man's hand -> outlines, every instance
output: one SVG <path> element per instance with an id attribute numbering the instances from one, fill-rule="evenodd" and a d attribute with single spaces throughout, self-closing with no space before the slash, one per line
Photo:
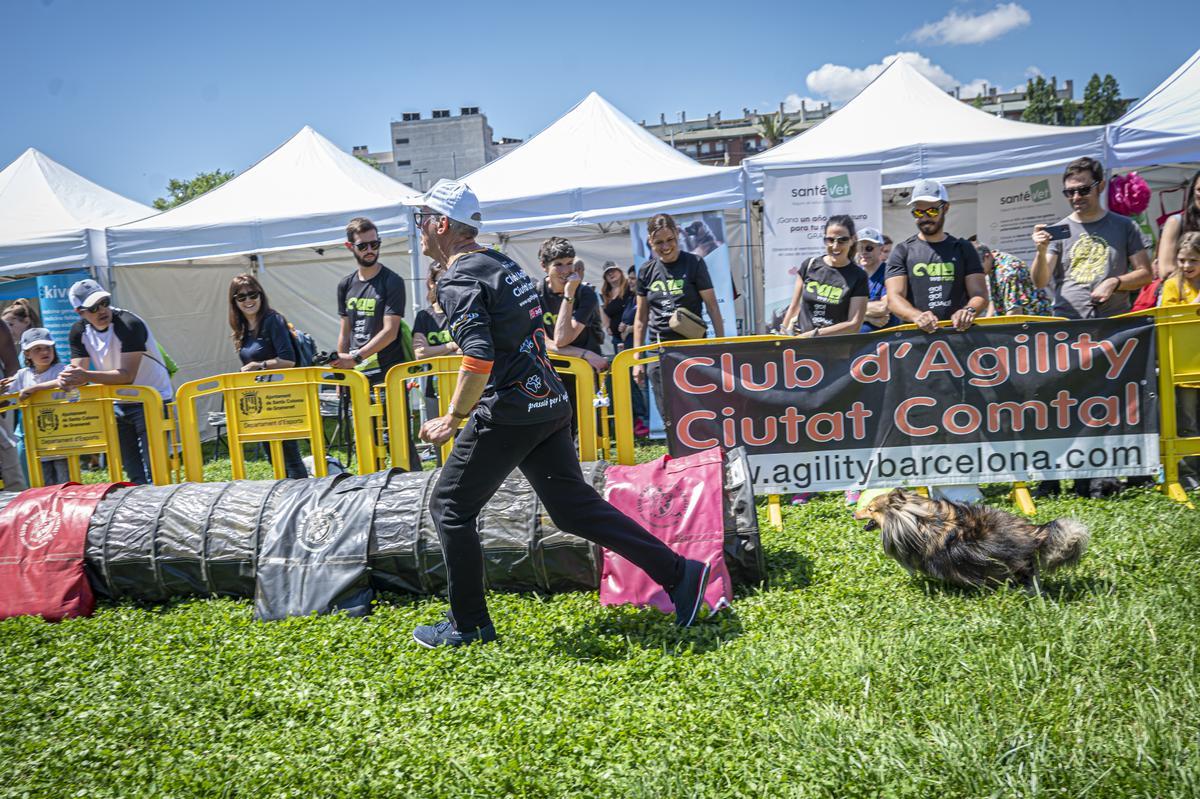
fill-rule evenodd
<path id="1" fill-rule="evenodd" d="M 630 327 L 628 324 L 621 322 L 618 327 L 618 333 L 620 337 L 624 338 L 629 331 Z"/>
<path id="2" fill-rule="evenodd" d="M 353 358 L 348 353 L 338 352 L 336 358 L 331 359 L 329 365 L 335 368 L 353 370 L 357 365 Z"/>
<path id="3" fill-rule="evenodd" d="M 573 273 L 565 279 L 564 292 L 564 297 L 571 300 L 575 298 L 582 281 L 578 274 Z"/>
<path id="4" fill-rule="evenodd" d="M 86 370 L 72 364 L 66 367 L 60 374 L 57 381 L 60 388 L 66 390 L 77 388 L 84 385 L 88 382 L 86 375 Z"/>
<path id="5" fill-rule="evenodd" d="M 265 366 L 263 362 L 251 361 L 241 367 L 241 372 L 257 371 L 265 369 Z"/>
<path id="6" fill-rule="evenodd" d="M 1090 294 L 1092 302 L 1098 305 L 1102 304 L 1108 301 L 1119 286 L 1120 282 L 1119 278 L 1113 277 L 1109 277 L 1099 282 Z"/>
<path id="7" fill-rule="evenodd" d="M 951 319 L 954 329 L 958 331 L 964 331 L 971 327 L 975 320 L 976 316 L 975 310 L 970 305 L 960 309 L 953 314 Z"/>
<path id="8" fill-rule="evenodd" d="M 436 445 L 444 444 L 451 439 L 458 428 L 460 418 L 448 413 L 447 415 L 429 420 L 422 425 L 419 436 L 423 441 Z"/>
<path id="9" fill-rule="evenodd" d="M 607 359 L 602 356 L 590 351 L 585 350 L 582 357 L 595 370 L 599 372 L 607 368 L 609 364 Z"/>
<path id="10" fill-rule="evenodd" d="M 922 331 L 928 333 L 935 333 L 938 327 L 938 318 L 932 311 L 922 311 L 912 322 Z"/>
<path id="11" fill-rule="evenodd" d="M 640 386 L 645 385 L 646 379 L 645 366 L 641 364 L 636 364 L 632 370 L 632 379 Z"/>
<path id="12" fill-rule="evenodd" d="M 1047 250 L 1052 240 L 1049 232 L 1044 229 L 1048 226 L 1044 224 L 1035 225 L 1034 231 L 1031 237 L 1038 251 L 1044 254 Z"/>

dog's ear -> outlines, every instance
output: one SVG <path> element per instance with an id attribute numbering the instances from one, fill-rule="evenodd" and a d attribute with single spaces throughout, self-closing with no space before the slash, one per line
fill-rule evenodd
<path id="1" fill-rule="evenodd" d="M 906 498 L 907 492 L 902 488 L 894 488 L 887 495 L 889 502 L 903 502 Z"/>

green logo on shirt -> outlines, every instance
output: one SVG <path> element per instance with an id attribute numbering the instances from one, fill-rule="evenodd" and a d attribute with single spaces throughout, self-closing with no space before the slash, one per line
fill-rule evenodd
<path id="1" fill-rule="evenodd" d="M 668 279 L 667 281 L 659 280 L 653 281 L 650 285 L 650 290 L 655 292 L 666 293 L 673 295 L 678 295 L 683 294 L 684 279 Z"/>
<path id="2" fill-rule="evenodd" d="M 955 266 L 953 263 L 937 262 L 932 263 L 918 263 L 912 267 L 912 273 L 914 277 L 926 277 L 938 280 L 953 280 L 955 273 Z"/>
<path id="3" fill-rule="evenodd" d="M 840 303 L 844 293 L 844 288 L 840 286 L 824 284 L 814 280 L 810 280 L 805 283 L 805 291 L 815 295 L 830 303 Z"/>
<path id="4" fill-rule="evenodd" d="M 358 297 L 359 298 L 348 297 L 346 303 L 347 310 L 356 310 L 364 314 L 370 315 L 375 312 L 377 301 L 375 298 Z"/>

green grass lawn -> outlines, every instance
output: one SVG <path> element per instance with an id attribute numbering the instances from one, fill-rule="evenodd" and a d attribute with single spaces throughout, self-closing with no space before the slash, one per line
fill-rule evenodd
<path id="1" fill-rule="evenodd" d="M 903 572 L 830 494 L 803 508 L 786 507 L 783 532 L 763 528 L 771 585 L 738 596 L 735 613 L 680 633 L 655 611 L 601 608 L 594 594 L 492 596 L 492 611 L 503 638 L 501 645 L 446 652 L 421 650 L 410 640 L 412 625 L 438 619 L 446 603 L 385 595 L 370 618 L 316 617 L 256 624 L 250 601 L 188 600 L 164 606 L 100 605 L 94 617 L 53 625 L 29 618 L 0 622 L 0 796 L 165 797 L 709 796 L 718 797 L 1194 797 L 1200 794 L 1200 516 L 1149 490 L 1134 490 L 1117 499 L 1046 502 L 1038 516 L 1075 515 L 1093 527 L 1093 544 L 1078 570 L 1049 581 L 1041 598 L 1013 591 L 979 594 L 940 589 Z M 1009 507 L 999 490 L 990 501 Z"/>

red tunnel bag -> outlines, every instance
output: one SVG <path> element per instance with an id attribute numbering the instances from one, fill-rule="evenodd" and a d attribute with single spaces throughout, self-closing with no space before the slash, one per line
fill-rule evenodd
<path id="1" fill-rule="evenodd" d="M 92 614 L 95 599 L 84 570 L 85 543 L 89 522 L 98 502 L 114 486 L 110 484 L 89 485 L 67 484 L 31 489 L 23 492 L 0 512 L 0 619 L 24 615 L 39 615 L 49 621 Z"/>

